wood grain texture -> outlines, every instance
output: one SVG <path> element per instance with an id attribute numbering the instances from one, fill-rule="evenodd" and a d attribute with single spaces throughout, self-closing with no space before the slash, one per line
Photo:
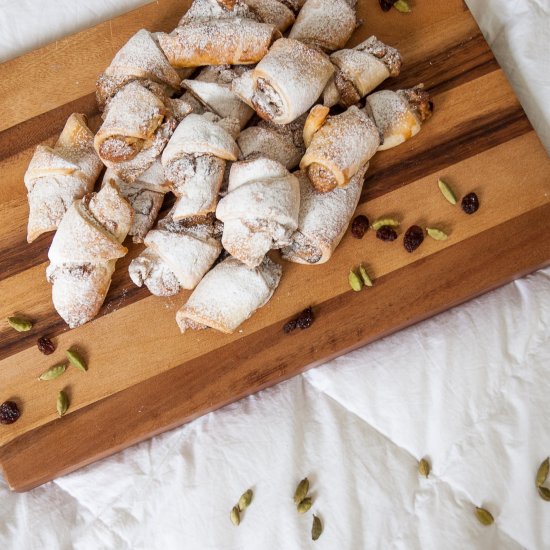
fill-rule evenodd
<path id="1" fill-rule="evenodd" d="M 351 39 L 354 44 L 372 34 L 401 48 L 405 59 L 403 75 L 384 84 L 393 89 L 423 81 L 434 95 L 435 114 L 416 138 L 397 148 L 379 153 L 371 163 L 358 211 L 373 219 L 389 215 L 401 219 L 403 230 L 414 223 L 442 227 L 451 237 L 443 243 L 427 239 L 414 254 L 407 254 L 400 241 L 383 243 L 370 231 L 361 242 L 346 236 L 330 262 L 316 267 L 284 263 L 283 280 L 272 301 L 231 336 L 209 331 L 180 335 L 174 320 L 175 311 L 187 300 L 188 291 L 169 299 L 156 298 L 131 284 L 126 267 L 143 247 L 129 244 L 130 254 L 119 262 L 107 300 L 95 321 L 69 331 L 51 305 L 51 289 L 44 277 L 51 235 L 44 235 L 29 246 L 24 238 L 28 210 L 22 177 L 37 143 L 54 141 L 71 111 L 85 112 L 97 126 L 98 115 L 93 96 L 94 81 L 123 42 L 140 27 L 170 30 L 190 2 L 162 0 L 0 66 L 0 91 L 10 102 L 2 101 L 0 123 L 0 215 L 5 222 L 0 229 L 0 318 L 23 312 L 36 322 L 31 332 L 22 334 L 0 325 L 0 400 L 16 399 L 23 413 L 17 424 L 0 427 L 0 464 L 12 489 L 28 489 L 289 377 L 309 367 L 455 305 L 550 262 L 550 237 L 544 230 L 550 211 L 550 162 L 462 0 L 420 2 L 411 16 L 381 12 L 376 1 L 359 0 L 359 14 L 366 22 Z M 55 382 L 40 382 L 36 376 L 59 360 L 69 346 L 78 346 L 91 364 L 87 374 L 71 369 Z M 446 203 L 437 189 L 437 177 L 445 177 L 460 196 L 476 190 L 483 206 L 473 217 Z M 374 287 L 357 294 L 348 290 L 347 271 L 362 261 L 377 280 Z M 313 304 L 317 319 L 309 330 L 283 335 L 281 326 L 298 311 Z M 55 410 L 55 395 L 64 387 L 72 400 L 68 415 L 58 420 Z M 43 335 L 54 337 L 58 350 L 52 357 L 39 354 L 35 339 Z M 41 98 L 30 90 L 30 72 L 41 66 Z"/>

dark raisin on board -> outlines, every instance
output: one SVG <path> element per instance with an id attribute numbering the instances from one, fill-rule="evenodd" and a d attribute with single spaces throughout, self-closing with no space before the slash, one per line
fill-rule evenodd
<path id="1" fill-rule="evenodd" d="M 16 403 L 12 401 L 6 401 L 0 405 L 0 424 L 11 424 L 15 422 L 20 416 L 20 412 L 18 407 Z"/>
<path id="2" fill-rule="evenodd" d="M 381 7 L 383 11 L 389 11 L 393 6 L 397 0 L 379 0 L 380 7 Z"/>
<path id="3" fill-rule="evenodd" d="M 40 337 L 37 342 L 37 346 L 40 352 L 46 355 L 48 355 L 52 354 L 55 350 L 55 346 L 51 340 L 49 338 L 45 337 Z"/>
<path id="4" fill-rule="evenodd" d="M 285 333 L 289 333 L 298 328 L 302 329 L 306 329 L 310 327 L 314 321 L 314 317 L 313 312 L 311 307 L 308 307 L 299 314 L 296 318 L 291 320 L 284 325 L 283 329 Z"/>
<path id="5" fill-rule="evenodd" d="M 379 228 L 376 233 L 377 238 L 383 241 L 393 241 L 397 239 L 397 233 L 393 227 L 386 225 Z"/>
<path id="6" fill-rule="evenodd" d="M 362 239 L 365 233 L 369 227 L 369 222 L 368 218 L 364 215 L 357 215 L 353 221 L 351 227 L 351 233 L 353 237 L 358 239 Z"/>
<path id="7" fill-rule="evenodd" d="M 463 211 L 467 214 L 472 214 L 476 212 L 479 208 L 479 200 L 477 194 L 472 192 L 463 197 L 461 204 Z"/>
<path id="8" fill-rule="evenodd" d="M 404 246 L 407 251 L 411 253 L 415 250 L 421 245 L 424 240 L 425 235 L 423 229 L 416 225 L 412 225 L 406 232 L 404 236 Z"/>

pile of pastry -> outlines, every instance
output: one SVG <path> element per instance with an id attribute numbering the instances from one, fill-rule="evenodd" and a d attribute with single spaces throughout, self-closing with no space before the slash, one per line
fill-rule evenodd
<path id="1" fill-rule="evenodd" d="M 389 77 L 400 74 L 401 54 L 373 36 L 350 50 L 344 47 L 357 25 L 354 0 L 195 0 L 174 31 L 169 34 L 141 30 L 129 39 L 97 81 L 97 97 L 103 121 L 96 135 L 88 128 L 85 115 L 72 114 L 54 147 L 39 145 L 25 175 L 29 205 L 28 242 L 45 232 L 57 230 L 49 251 L 48 281 L 53 285 L 53 305 L 71 328 L 92 320 L 105 300 L 117 259 L 128 253 L 123 243 L 128 235 L 146 247 L 129 265 L 131 281 L 158 296 L 173 296 L 183 289 L 194 290 L 175 317 L 181 330 L 210 327 L 230 333 L 272 297 L 284 268 L 266 255 L 277 248 L 285 261 L 316 265 L 327 261 L 345 233 L 357 205 L 369 161 L 377 151 L 393 147 L 414 136 L 431 113 L 432 105 L 422 86 L 404 90 L 371 92 Z M 157 218 L 167 192 L 175 194 L 174 207 L 157 223 Z M 100 190 L 93 189 L 105 165 Z"/>

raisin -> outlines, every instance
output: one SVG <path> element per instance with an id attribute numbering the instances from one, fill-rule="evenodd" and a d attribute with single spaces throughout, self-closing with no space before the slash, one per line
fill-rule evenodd
<path id="1" fill-rule="evenodd" d="M 376 233 L 377 238 L 384 241 L 393 241 L 397 239 L 397 233 L 393 227 L 386 225 L 379 228 Z"/>
<path id="2" fill-rule="evenodd" d="M 37 344 L 39 351 L 46 355 L 48 355 L 52 354 L 55 350 L 55 346 L 51 340 L 46 337 L 42 337 L 38 339 Z"/>
<path id="3" fill-rule="evenodd" d="M 368 218 L 364 215 L 359 215 L 352 221 L 351 232 L 352 236 L 358 239 L 362 239 L 365 233 L 369 227 L 369 222 Z"/>
<path id="4" fill-rule="evenodd" d="M 411 253 L 415 250 L 421 245 L 424 240 L 425 235 L 423 229 L 416 225 L 412 225 L 406 232 L 404 236 L 404 246 L 407 251 Z"/>
<path id="5" fill-rule="evenodd" d="M 389 11 L 393 6 L 397 0 L 379 0 L 380 7 L 381 7 L 383 11 Z"/>
<path id="6" fill-rule="evenodd" d="M 467 214 L 472 214 L 476 212 L 479 208 L 479 200 L 477 194 L 472 192 L 463 197 L 461 204 L 463 211 Z"/>
<path id="7" fill-rule="evenodd" d="M 304 310 L 294 319 L 293 319 L 284 325 L 283 329 L 285 333 L 289 333 L 298 328 L 302 329 L 306 329 L 310 327 L 314 321 L 314 317 L 313 312 L 311 307 L 309 307 Z"/>
<path id="8" fill-rule="evenodd" d="M 15 422 L 20 416 L 20 412 L 16 403 L 12 401 L 6 401 L 0 405 L 0 424 L 11 424 Z"/>

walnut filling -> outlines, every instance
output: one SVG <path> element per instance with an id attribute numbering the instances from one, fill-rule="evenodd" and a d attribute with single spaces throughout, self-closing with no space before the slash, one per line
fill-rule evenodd
<path id="1" fill-rule="evenodd" d="M 317 191 L 322 192 L 329 192 L 336 188 L 338 185 L 337 181 L 333 174 L 323 166 L 317 163 L 313 163 L 307 167 L 307 174 Z"/>
<path id="2" fill-rule="evenodd" d="M 253 105 L 259 115 L 263 118 L 270 120 L 281 115 L 283 111 L 283 103 L 279 95 L 273 87 L 264 79 L 258 77 L 256 84 L 256 88 L 252 100 Z"/>
<path id="3" fill-rule="evenodd" d="M 408 102 L 410 107 L 414 112 L 421 122 L 423 122 L 431 117 L 433 113 L 433 103 L 430 98 L 430 94 L 424 90 L 423 83 L 413 88 L 402 90 L 404 96 Z"/>
<path id="4" fill-rule="evenodd" d="M 113 162 L 120 162 L 132 160 L 139 153 L 143 146 L 144 140 L 131 137 L 118 135 L 110 137 L 100 144 L 99 154 L 102 159 Z"/>
<path id="5" fill-rule="evenodd" d="M 334 78 L 335 84 L 337 88 L 340 95 L 340 99 L 339 104 L 345 107 L 348 107 L 355 104 L 359 102 L 361 98 L 361 96 L 356 88 L 352 82 L 345 78 L 341 70 L 336 70 Z"/>
<path id="6" fill-rule="evenodd" d="M 398 50 L 385 44 L 377 39 L 375 36 L 372 36 L 366 40 L 360 48 L 356 48 L 360 51 L 366 51 L 384 63 L 392 77 L 398 76 L 401 70 L 402 60 L 401 56 Z"/>
<path id="7" fill-rule="evenodd" d="M 292 244 L 284 251 L 291 257 L 297 257 L 308 263 L 313 264 L 318 263 L 322 257 L 322 253 L 320 249 L 309 241 L 300 231 L 296 231 L 292 238 Z"/>

